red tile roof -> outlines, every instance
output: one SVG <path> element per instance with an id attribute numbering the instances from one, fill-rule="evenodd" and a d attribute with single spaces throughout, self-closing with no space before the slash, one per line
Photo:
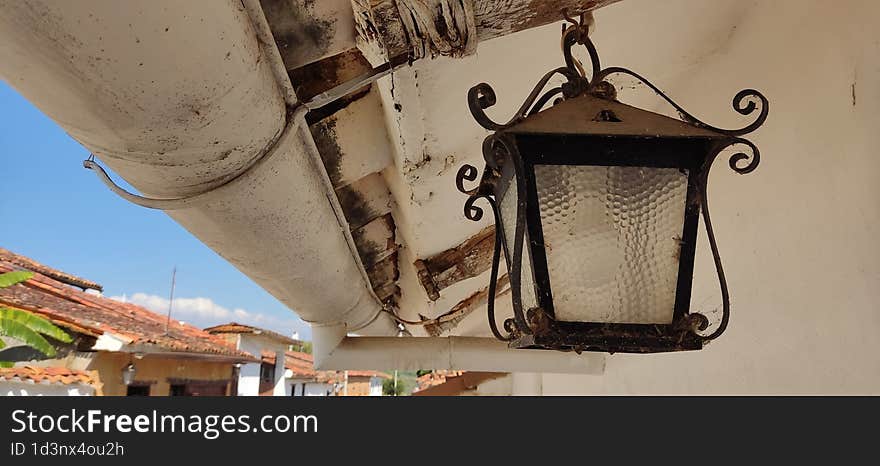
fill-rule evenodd
<path id="1" fill-rule="evenodd" d="M 287 345 L 302 345 L 302 341 L 296 340 L 273 331 L 252 326 L 233 322 L 206 328 L 205 331 L 214 334 L 247 334 L 262 335 L 276 340 Z"/>
<path id="2" fill-rule="evenodd" d="M 0 248 L 0 258 L 5 261 L 24 269 L 36 272 L 66 284 L 78 287 L 82 289 L 93 289 L 99 291 L 103 291 L 103 287 L 97 283 L 38 263 L 29 258 L 15 254 L 5 249 Z"/>
<path id="3" fill-rule="evenodd" d="M 0 304 L 32 312 L 48 319 L 57 325 L 79 333 L 97 337 L 105 333 L 110 333 L 133 344 L 152 345 L 164 351 L 198 354 L 207 354 L 223 356 L 242 361 L 254 361 L 254 357 L 245 352 L 238 350 L 220 337 L 204 331 L 194 326 L 172 320 L 166 331 L 166 318 L 142 307 L 82 292 L 39 272 L 40 264 L 0 248 L 0 273 L 26 268 L 20 264 L 29 263 L 39 270 L 27 269 L 35 272 L 34 276 L 25 282 L 0 290 Z"/>
<path id="4" fill-rule="evenodd" d="M 448 380 L 446 379 L 461 376 L 465 371 L 447 370 L 435 370 L 422 375 L 417 378 L 417 390 L 422 390 L 445 383 Z"/>
<path id="5" fill-rule="evenodd" d="M 317 378 L 317 373 L 314 368 L 313 358 L 310 354 L 292 351 L 285 351 L 285 368 L 291 370 L 294 376 L 300 378 Z M 262 351 L 262 361 L 269 364 L 275 364 L 275 353 L 268 351 Z"/>
<path id="6" fill-rule="evenodd" d="M 347 370 L 349 371 L 322 371 L 318 373 L 318 381 L 328 383 L 340 383 L 344 381 L 346 372 L 348 373 L 349 379 L 359 377 L 377 377 L 385 379 L 391 379 L 392 376 L 383 372 L 368 370 Z"/>
<path id="7" fill-rule="evenodd" d="M 36 383 L 63 384 L 61 385 L 83 384 L 92 386 L 99 388 L 100 383 L 96 371 L 82 371 L 69 369 L 62 367 L 49 367 L 23 366 L 22 367 L 4 368 L 0 368 L 0 380 L 13 381 L 28 381 Z"/>
<path id="8" fill-rule="evenodd" d="M 421 382 L 423 376 L 419 378 L 420 384 L 419 389 L 412 393 L 413 396 L 455 396 L 474 390 L 481 384 L 485 382 L 503 377 L 508 373 L 490 372 L 472 372 L 450 371 L 448 373 L 434 379 L 430 379 L 431 385 L 422 387 Z M 432 382 L 442 379 L 441 383 L 434 383 Z"/>

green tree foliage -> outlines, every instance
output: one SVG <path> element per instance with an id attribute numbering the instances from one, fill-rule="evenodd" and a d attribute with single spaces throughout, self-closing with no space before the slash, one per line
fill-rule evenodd
<path id="1" fill-rule="evenodd" d="M 54 356 L 56 351 L 53 345 L 45 337 L 49 337 L 60 342 L 68 343 L 72 341 L 71 337 L 65 332 L 47 320 L 34 314 L 22 310 L 5 307 L 0 307 L 0 335 L 20 341 L 24 344 L 33 348 L 48 357 Z M 25 281 L 33 276 L 33 272 L 21 271 L 14 271 L 0 274 L 0 288 L 6 288 Z M 6 361 L 3 357 L 4 351 L 0 352 L 0 367 L 11 367 L 14 361 Z M 0 350 L 6 348 L 6 343 L 0 338 Z"/>
<path id="2" fill-rule="evenodd" d="M 383 381 L 383 395 L 388 396 L 402 396 L 406 394 L 405 385 L 402 381 L 398 380 L 395 388 L 395 383 L 394 379 L 387 379 Z"/>

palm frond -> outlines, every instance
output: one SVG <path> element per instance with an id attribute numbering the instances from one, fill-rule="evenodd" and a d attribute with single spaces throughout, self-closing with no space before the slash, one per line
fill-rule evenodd
<path id="1" fill-rule="evenodd" d="M 21 322 L 15 320 L 0 318 L 0 335 L 4 335 L 17 340 L 49 356 L 55 355 L 55 349 L 44 337 Z"/>
<path id="2" fill-rule="evenodd" d="M 3 361 L 2 359 L 3 355 L 2 357 L 3 352 L 1 350 L 0 352 L 0 368 L 10 368 L 14 366 L 14 362 L 8 361 Z M 1 339 L 0 340 L 0 350 L 6 347 L 6 343 Z"/>
<path id="3" fill-rule="evenodd" d="M 0 274 L 0 288 L 6 288 L 25 281 L 33 277 L 33 272 L 27 271 L 13 271 Z"/>
<path id="4" fill-rule="evenodd" d="M 26 326 L 33 331 L 37 332 L 63 342 L 68 343 L 72 341 L 71 337 L 64 331 L 47 320 L 39 316 L 26 311 L 8 308 L 0 308 L 0 321 L 9 320 L 18 322 Z"/>

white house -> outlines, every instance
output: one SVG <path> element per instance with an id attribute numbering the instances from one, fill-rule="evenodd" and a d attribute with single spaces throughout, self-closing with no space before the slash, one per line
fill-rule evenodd
<path id="1" fill-rule="evenodd" d="M 285 353 L 285 396 L 331 396 L 334 392 L 334 386 L 328 379 L 325 373 L 316 371 L 314 367 L 312 355 L 307 353 L 292 350 Z M 264 354 L 264 361 L 274 365 L 276 360 L 271 355 Z"/>
<path id="2" fill-rule="evenodd" d="M 272 331 L 233 322 L 204 329 L 209 333 L 222 336 L 235 345 L 236 349 L 261 357 L 261 362 L 247 363 L 238 365 L 237 387 L 235 393 L 239 396 L 259 396 L 263 395 L 278 396 L 284 396 L 289 394 L 289 386 L 286 381 L 285 364 L 285 353 L 292 346 L 298 347 L 302 345 L 301 341 L 293 339 Z"/>

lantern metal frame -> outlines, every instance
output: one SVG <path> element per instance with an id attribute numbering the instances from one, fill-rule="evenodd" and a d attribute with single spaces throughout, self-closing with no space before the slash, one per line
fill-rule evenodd
<path id="1" fill-rule="evenodd" d="M 730 168 L 740 174 L 751 173 L 760 163 L 760 152 L 753 143 L 741 137 L 759 128 L 767 118 L 770 102 L 754 88 L 741 91 L 733 98 L 733 109 L 741 115 L 758 114 L 752 123 L 739 129 L 722 129 L 704 123 L 689 113 L 646 79 L 633 71 L 618 67 L 601 68 L 597 50 L 589 38 L 587 25 L 565 16 L 570 25 L 563 26 L 562 49 L 566 65 L 550 71 L 543 76 L 514 116 L 507 123 L 495 123 L 484 111 L 496 104 L 496 95 L 491 86 L 482 82 L 469 90 L 468 99 L 471 114 L 482 127 L 495 132 L 485 139 L 482 147 L 486 165 L 477 187 L 468 190 L 464 183 L 478 180 L 478 170 L 472 165 L 461 166 L 456 178 L 457 189 L 468 196 L 464 206 L 465 218 L 479 222 L 484 212 L 475 202 L 483 199 L 491 206 L 496 227 L 487 305 L 489 327 L 496 338 L 508 342 L 511 347 L 582 351 L 645 353 L 697 350 L 725 332 L 730 318 L 730 296 L 711 221 L 707 199 L 708 176 L 713 162 L 722 151 L 733 146 L 744 146 L 749 150 L 735 152 L 729 159 Z M 543 249 L 542 229 L 533 169 L 534 159 L 520 155 L 520 143 L 505 131 L 539 113 L 553 100 L 555 105 L 567 100 L 587 96 L 617 102 L 617 90 L 606 78 L 618 74 L 628 75 L 643 83 L 674 108 L 683 122 L 710 135 L 702 138 L 668 138 L 616 139 L 612 150 L 607 140 L 591 147 L 594 158 L 585 164 L 583 157 L 571 160 L 571 143 L 560 143 L 552 137 L 536 138 L 533 144 L 540 144 L 540 150 L 522 151 L 541 154 L 541 164 L 661 167 L 687 169 L 688 182 L 674 311 L 671 324 L 643 324 L 568 322 L 554 319 L 549 275 Z M 709 332 L 709 319 L 701 313 L 689 312 L 696 239 L 700 215 L 702 216 L 721 290 L 722 314 L 717 326 Z M 503 323 L 503 332 L 498 328 L 494 308 L 500 261 L 503 250 L 508 271 L 514 315 Z M 512 177 L 517 180 L 517 202 L 514 238 L 506 238 L 502 231 L 499 197 Z M 522 309 L 522 257 L 526 233 L 529 239 L 538 308 Z M 659 139 L 676 154 L 701 153 L 702 157 L 679 156 L 661 160 L 647 156 Z M 576 45 L 583 45 L 589 54 L 592 70 L 590 78 L 571 51 Z M 567 81 L 541 94 L 555 75 L 561 75 Z M 596 117 L 614 119 L 614 113 L 604 110 Z M 591 143 L 580 141 L 578 148 Z"/>
<path id="2" fill-rule="evenodd" d="M 123 384 L 127 386 L 131 385 L 135 383 L 135 379 L 137 372 L 136 368 L 131 360 L 126 366 L 122 368 L 121 373 Z"/>

